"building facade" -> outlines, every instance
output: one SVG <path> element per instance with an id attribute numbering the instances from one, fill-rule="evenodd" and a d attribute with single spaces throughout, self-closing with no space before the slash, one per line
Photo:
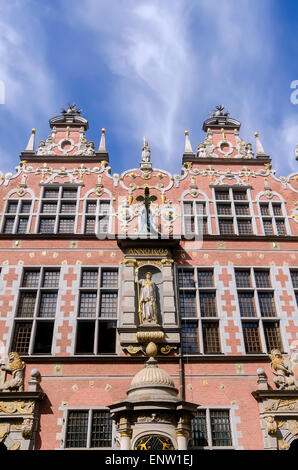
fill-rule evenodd
<path id="1" fill-rule="evenodd" d="M 204 139 L 194 153 L 187 130 L 181 173 L 173 175 L 166 170 L 152 167 L 150 147 L 145 138 L 137 167 L 113 174 L 103 128 L 98 147 L 86 139 L 88 122 L 74 104 L 50 120 L 50 136 L 36 146 L 34 129 L 14 173 L 1 173 L 0 278 L 0 433 L 1 449 L 243 449 L 289 449 L 297 445 L 298 429 L 298 249 L 298 171 L 286 177 L 276 175 L 269 156 L 264 151 L 259 135 L 255 133 L 255 150 L 239 136 L 240 122 L 230 117 L 221 106 L 203 124 Z"/>

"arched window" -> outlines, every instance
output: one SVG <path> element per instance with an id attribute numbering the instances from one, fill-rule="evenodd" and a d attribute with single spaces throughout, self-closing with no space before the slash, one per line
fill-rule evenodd
<path id="1" fill-rule="evenodd" d="M 266 199 L 263 193 L 259 195 L 259 210 L 260 218 L 262 222 L 263 234 L 266 235 L 273 235 L 284 236 L 289 234 L 289 228 L 288 224 L 286 211 L 284 202 L 279 194 L 273 192 L 273 198 L 270 200 Z"/>
<path id="2" fill-rule="evenodd" d="M 218 231 L 220 235 L 228 235 L 235 234 L 241 236 L 254 234 L 254 222 L 253 211 L 249 189 L 241 186 L 235 186 L 231 187 L 214 187 L 214 198 L 216 209 L 218 224 Z"/>
<path id="3" fill-rule="evenodd" d="M 191 238 L 196 235 L 203 235 L 211 233 L 211 228 L 208 224 L 209 206 L 208 199 L 206 195 L 202 192 L 198 190 L 198 196 L 194 199 L 188 197 L 188 192 L 183 195 L 182 202 L 182 211 L 183 229 L 183 233 L 187 238 Z"/>
<path id="4" fill-rule="evenodd" d="M 29 229 L 29 222 L 33 208 L 33 204 L 31 199 L 19 199 L 9 198 L 5 205 L 4 212 L 1 229 L 2 233 L 8 234 L 12 233 L 19 234 L 28 233 Z"/>
<path id="5" fill-rule="evenodd" d="M 101 236 L 111 232 L 112 214 L 112 208 L 111 197 L 107 194 L 106 194 L 100 198 L 96 197 L 90 191 L 86 196 L 84 205 L 83 224 L 83 233 L 88 234 L 97 234 Z"/>

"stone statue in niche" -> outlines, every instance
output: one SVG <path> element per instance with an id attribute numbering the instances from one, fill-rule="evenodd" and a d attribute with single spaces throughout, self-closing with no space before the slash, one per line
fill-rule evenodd
<path id="1" fill-rule="evenodd" d="M 7 372 L 11 373 L 12 377 L 11 379 L 6 381 L 0 385 L 0 391 L 10 391 L 14 390 L 19 391 L 24 391 L 24 376 L 25 364 L 20 358 L 17 352 L 10 352 L 8 356 L 8 364 L 2 363 L 1 366 L 1 370 L 7 371 Z"/>
<path id="2" fill-rule="evenodd" d="M 157 314 L 156 291 L 156 287 L 154 282 L 152 279 L 152 273 L 148 271 L 145 275 L 145 279 L 138 280 L 138 278 L 136 279 L 138 287 L 139 300 L 138 304 L 139 308 L 139 316 L 140 324 L 157 324 Z"/>

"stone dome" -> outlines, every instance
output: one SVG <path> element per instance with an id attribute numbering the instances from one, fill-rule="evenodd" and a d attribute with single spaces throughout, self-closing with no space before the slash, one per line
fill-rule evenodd
<path id="1" fill-rule="evenodd" d="M 173 381 L 169 374 L 157 366 L 157 361 L 152 357 L 145 363 L 144 368 L 136 374 L 132 380 L 131 385 L 127 393 L 128 397 L 134 401 L 137 400 L 143 400 L 172 399 L 178 395 L 178 390 L 176 389 Z"/>

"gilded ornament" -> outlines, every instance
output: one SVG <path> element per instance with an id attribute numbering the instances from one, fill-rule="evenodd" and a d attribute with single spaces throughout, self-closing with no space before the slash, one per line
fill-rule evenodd
<path id="1" fill-rule="evenodd" d="M 1 442 L 8 432 L 9 430 L 9 423 L 0 423 L 0 442 Z"/>
<path id="2" fill-rule="evenodd" d="M 173 349 L 175 348 L 169 345 L 166 345 L 162 347 L 161 346 L 160 351 L 161 353 L 166 355 L 170 353 L 172 349 Z"/>
<path id="3" fill-rule="evenodd" d="M 276 433 L 278 427 L 276 421 L 275 421 L 273 416 L 267 416 L 265 419 L 267 423 L 268 434 L 272 435 Z"/>
<path id="4" fill-rule="evenodd" d="M 21 442 L 19 441 L 14 441 L 12 445 L 11 446 L 8 450 L 19 450 L 21 446 Z"/>

